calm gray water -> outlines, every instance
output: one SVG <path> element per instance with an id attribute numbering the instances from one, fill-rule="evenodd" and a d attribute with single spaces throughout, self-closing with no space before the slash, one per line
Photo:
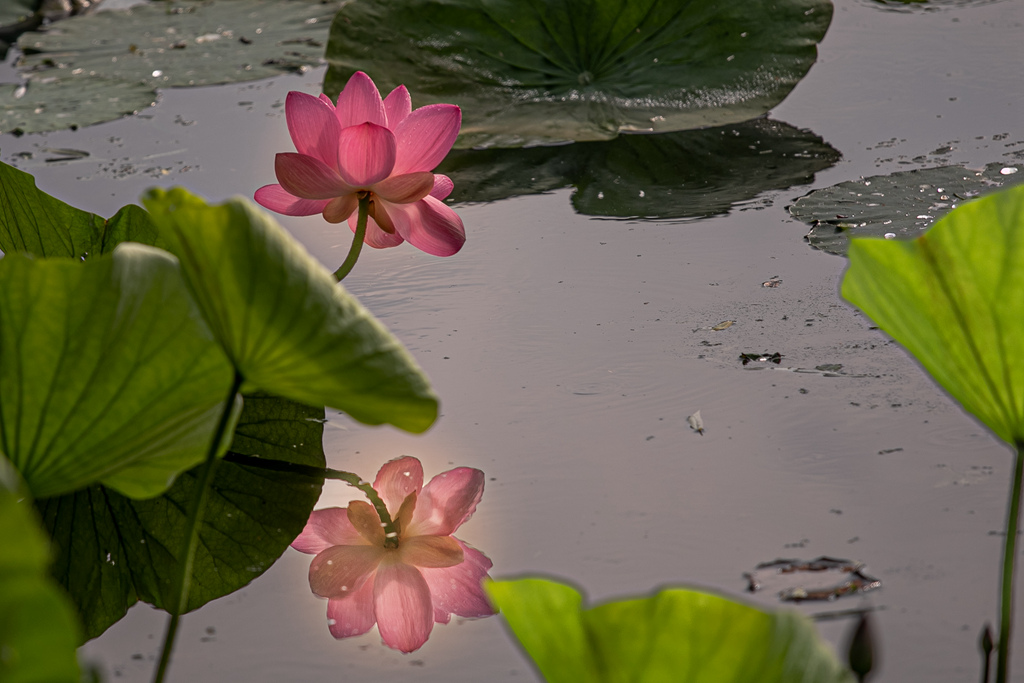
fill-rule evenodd
<path id="1" fill-rule="evenodd" d="M 696 221 L 614 221 L 575 215 L 568 190 L 460 208 L 470 240 L 458 256 L 440 260 L 408 248 L 366 252 L 346 284 L 411 348 L 443 399 L 443 416 L 428 434 L 416 437 L 331 416 L 324 441 L 331 464 L 372 477 L 381 463 L 402 453 L 420 457 L 429 476 L 459 464 L 481 468 L 489 476 L 483 503 L 458 535 L 492 557 L 495 578 L 539 573 L 573 579 L 597 599 L 643 593 L 665 584 L 698 585 L 743 596 L 743 572 L 776 557 L 840 556 L 862 560 L 885 587 L 866 596 L 799 608 L 809 613 L 873 605 L 882 642 L 882 683 L 976 681 L 977 635 L 984 621 L 995 619 L 1000 546 L 1012 454 L 951 402 L 906 355 L 837 297 L 844 260 L 809 249 L 784 207 L 801 194 L 848 179 L 953 161 L 980 166 L 1024 149 L 1024 4 L 1008 1 L 895 13 L 869 0 L 839 0 L 819 61 L 771 117 L 816 132 L 845 156 L 810 185 L 766 193 L 722 216 Z M 287 90 L 317 91 L 321 71 L 249 84 L 164 93 L 162 102 L 139 117 L 74 132 L 0 139 L 4 161 L 24 150 L 36 153 L 17 165 L 36 174 L 40 187 L 69 202 L 107 216 L 152 185 L 182 184 L 216 201 L 273 182 L 273 154 L 291 149 L 281 106 Z M 496 618 L 437 627 L 424 649 L 406 656 L 382 647 L 376 633 L 336 642 L 325 628 L 325 602 L 311 595 L 306 578 L 309 557 L 291 551 L 249 587 L 185 617 L 171 677 L 174 681 L 538 681 Z M 143 681 L 150 678 L 166 616 L 140 605 L 83 652 L 114 680 Z M 351 238 L 314 217 L 282 220 L 328 266 L 340 264 Z M 748 351 L 784 353 L 779 368 L 744 370 L 736 356 Z M 91 153 L 83 162 L 46 164 L 43 147 L 73 147 Z M 343 505 L 356 496 L 339 484 L 328 484 L 320 505 Z M 849 622 L 827 622 L 821 632 L 842 646 Z M 1024 681 L 1024 634 L 1018 634 L 1014 679 Z M 703 437 L 689 430 L 685 418 L 699 408 L 707 430 Z M 846 377 L 793 371 L 841 363 Z M 728 319 L 737 323 L 724 331 L 697 330 Z M 760 286 L 773 275 L 784 281 L 778 289 Z M 930 152 L 951 145 L 939 162 Z"/>

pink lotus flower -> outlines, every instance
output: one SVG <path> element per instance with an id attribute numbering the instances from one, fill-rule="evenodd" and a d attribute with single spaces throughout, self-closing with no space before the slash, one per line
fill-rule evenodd
<path id="1" fill-rule="evenodd" d="M 404 456 L 384 464 L 373 483 L 400 530 L 397 547 L 385 547 L 385 534 L 377 513 L 369 503 L 354 500 L 347 508 L 330 508 L 314 511 L 303 531 L 291 545 L 302 552 L 316 555 L 310 566 L 309 579 L 313 593 L 329 599 L 327 612 L 330 632 L 338 639 L 366 633 L 376 622 L 385 645 L 407 653 L 424 645 L 435 622 L 448 623 L 452 614 L 464 617 L 480 617 L 494 614 L 481 585 L 493 563 L 483 554 L 450 535 L 473 514 L 484 487 L 484 472 L 470 468 L 455 468 L 434 477 L 424 488 L 422 466 L 416 458 Z"/>
<path id="2" fill-rule="evenodd" d="M 425 252 L 442 257 L 457 253 L 466 240 L 462 221 L 442 200 L 449 195 L 454 185 L 447 176 L 430 173 L 450 151 L 461 125 L 461 110 L 456 105 L 440 104 L 425 106 L 413 111 L 406 86 L 399 86 L 383 100 L 371 79 L 363 72 L 355 72 L 339 95 L 336 107 L 326 95 L 318 97 L 295 91 L 288 93 L 285 106 L 287 125 L 297 153 L 277 153 L 274 169 L 280 184 L 266 185 L 255 192 L 255 200 L 268 209 L 285 215 L 302 216 L 322 213 L 327 222 L 338 223 L 346 219 L 355 232 L 359 197 L 369 194 L 370 204 L 365 243 L 375 248 L 394 247 L 406 241 Z"/>

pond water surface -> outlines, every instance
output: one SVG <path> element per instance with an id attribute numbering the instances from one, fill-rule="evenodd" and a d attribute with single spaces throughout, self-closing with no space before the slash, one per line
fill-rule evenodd
<path id="1" fill-rule="evenodd" d="M 455 258 L 437 259 L 410 248 L 365 252 L 346 284 L 412 350 L 442 398 L 442 417 L 422 437 L 364 427 L 330 414 L 324 439 L 330 465 L 371 477 L 383 462 L 402 453 L 418 456 L 429 476 L 454 466 L 481 467 L 488 479 L 477 514 L 457 534 L 493 559 L 495 577 L 541 574 L 573 580 L 594 599 L 640 594 L 666 584 L 698 585 L 744 597 L 744 571 L 778 557 L 836 556 L 861 560 L 884 587 L 863 596 L 797 607 L 809 614 L 873 606 L 881 644 L 880 683 L 977 681 L 979 629 L 996 616 L 998 566 L 1012 453 L 950 401 L 909 357 L 837 296 L 845 260 L 809 248 L 801 239 L 808 227 L 789 218 L 785 206 L 812 189 L 868 175 L 961 161 L 978 167 L 1024 149 L 1024 4 L 1008 1 L 894 11 L 869 0 L 839 0 L 817 64 L 771 117 L 815 132 L 844 156 L 807 185 L 763 193 L 723 215 L 697 220 L 613 220 L 578 215 L 570 204 L 571 189 L 457 208 L 467 226 L 468 244 Z M 159 105 L 133 118 L 73 132 L 0 138 L 3 159 L 35 174 L 39 187 L 72 204 L 109 216 L 149 186 L 181 184 L 215 201 L 273 182 L 273 154 L 291 149 L 281 105 L 288 90 L 318 91 L 322 70 L 248 84 L 165 92 Z M 326 630 L 325 603 L 311 594 L 306 580 L 309 558 L 291 550 L 253 584 L 184 618 L 170 679 L 176 681 L 539 681 L 496 618 L 438 626 L 422 650 L 406 656 L 382 647 L 376 633 L 336 642 Z M 166 616 L 141 604 L 82 652 L 113 680 L 150 680 Z M 332 269 L 343 260 L 350 236 L 314 217 L 281 221 Z M 337 482 L 326 486 L 320 506 L 344 505 L 357 495 Z M 47 162 L 43 148 L 75 148 L 90 154 L 78 162 Z M 851 620 L 821 622 L 822 634 L 842 648 Z M 780 352 L 781 364 L 739 364 L 744 352 Z M 1024 681 L 1024 634 L 1017 634 L 1014 679 Z M 685 418 L 700 409 L 706 433 L 692 432 Z M 774 594 L 756 594 L 750 599 L 775 606 Z M 838 373 L 814 370 L 821 365 L 842 365 Z M 725 330 L 706 329 L 726 320 L 737 321 Z M 761 286 L 777 275 L 780 287 Z"/>

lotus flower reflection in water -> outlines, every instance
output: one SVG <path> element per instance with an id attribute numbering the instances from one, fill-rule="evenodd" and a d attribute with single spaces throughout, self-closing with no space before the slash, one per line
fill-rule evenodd
<path id="1" fill-rule="evenodd" d="M 325 94 L 318 98 L 302 92 L 289 92 L 284 107 L 289 131 L 297 152 L 276 154 L 275 171 L 279 183 L 261 187 L 255 194 L 255 200 L 268 209 L 285 215 L 300 216 L 320 214 L 331 224 L 347 220 L 352 230 L 356 231 L 359 197 L 369 197 L 369 215 L 364 243 L 377 248 L 394 247 L 405 241 L 431 255 L 449 256 L 460 250 L 465 241 L 464 225 L 458 215 L 443 202 L 454 187 L 448 176 L 430 173 L 449 152 L 459 133 L 462 112 L 456 105 L 436 104 L 412 110 L 409 91 L 401 85 L 382 100 L 374 83 L 364 72 L 356 72 L 339 95 L 336 106 Z"/>
<path id="2" fill-rule="evenodd" d="M 380 519 L 371 504 L 354 500 L 348 507 L 316 510 L 291 546 L 302 552 L 316 555 L 308 571 L 312 592 L 328 599 L 328 622 L 331 633 L 338 639 L 365 633 L 376 623 L 385 645 L 406 653 L 420 648 L 429 637 L 434 622 L 448 623 L 452 614 L 463 617 L 483 617 L 494 613 L 480 584 L 493 564 L 485 555 L 451 535 L 472 515 L 483 493 L 484 475 L 479 469 L 461 467 L 437 475 L 424 487 L 422 465 L 415 457 L 403 456 L 383 465 L 373 485 L 398 525 L 397 547 L 388 547 Z"/>

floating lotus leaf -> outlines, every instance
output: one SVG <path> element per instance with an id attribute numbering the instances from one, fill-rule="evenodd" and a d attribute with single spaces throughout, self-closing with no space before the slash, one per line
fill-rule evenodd
<path id="1" fill-rule="evenodd" d="M 705 591 L 668 588 L 648 597 L 610 602 L 584 609 L 580 593 L 572 586 L 541 579 L 489 582 L 485 588 L 519 642 L 548 683 L 612 683 L 622 681 L 652 683 L 852 683 L 853 678 L 835 658 L 828 645 L 819 638 L 811 621 L 794 611 L 766 611 Z"/>
<path id="2" fill-rule="evenodd" d="M 54 23 L 47 30 L 23 34 L 17 44 L 24 54 L 17 66 L 25 82 L 0 88 L 0 132 L 39 132 L 84 126 L 117 118 L 154 104 L 157 88 L 206 85 L 253 80 L 304 69 L 321 62 L 330 19 L 339 3 L 324 3 L 319 0 L 218 0 L 214 3 L 192 0 L 185 2 L 155 2 L 117 11 L 100 11 Z"/>
<path id="3" fill-rule="evenodd" d="M 80 675 L 75 650 L 78 644 L 78 630 L 69 601 L 49 576 L 50 552 L 47 538 L 40 528 L 34 509 L 19 489 L 16 473 L 7 461 L 0 456 L 0 594 L 0 679 L 6 683 L 79 683 Z"/>
<path id="4" fill-rule="evenodd" d="M 426 378 L 407 351 L 335 278 L 268 214 L 249 201 L 239 198 L 214 206 L 178 187 L 168 192 L 152 189 L 143 201 L 173 253 L 179 258 L 185 278 L 208 324 L 249 387 L 308 404 L 331 406 L 366 424 L 388 423 L 413 432 L 425 431 L 437 417 L 438 404 Z"/>
<path id="5" fill-rule="evenodd" d="M 171 489 L 158 498 L 141 501 L 126 498 L 104 487 L 95 486 L 67 495 L 38 502 L 56 551 L 55 574 L 76 605 L 87 638 L 95 638 L 123 616 L 139 599 L 159 607 L 175 603 L 170 591 L 179 568 L 180 536 L 198 476 L 196 469 L 183 474 Z M 320 495 L 322 479 L 224 461 L 217 465 L 200 531 L 187 610 L 191 610 L 244 586 L 269 569 L 303 528 Z M 227 458 L 244 455 L 317 467 L 326 466 L 322 445 L 324 411 L 270 396 L 245 396 L 245 404 Z"/>
<path id="6" fill-rule="evenodd" d="M 58 495 L 99 481 L 133 497 L 155 496 L 167 489 L 176 475 L 204 460 L 231 383 L 232 369 L 190 296 L 176 261 L 167 253 L 151 247 L 125 243 L 109 255 L 87 259 L 35 259 L 12 253 L 0 260 L 0 451 L 15 464 L 35 497 Z"/>
<path id="7" fill-rule="evenodd" d="M 1002 439 L 1021 448 L 1024 438 L 1024 325 L 1024 185 L 961 205 L 921 237 L 909 242 L 868 239 L 853 239 L 849 250 L 850 264 L 842 284 L 842 295 L 906 348 L 945 390 Z"/>
<path id="8" fill-rule="evenodd" d="M 450 153 L 438 170 L 451 176 L 456 186 L 451 198 L 464 202 L 481 202 L 575 186 L 572 202 L 578 213 L 600 216 L 662 218 L 702 217 L 725 213 L 736 204 L 753 198 L 763 192 L 811 182 L 815 172 L 833 165 L 841 155 L 812 132 L 767 119 L 756 120 L 710 129 L 651 135 L 624 135 L 610 141 L 578 143 L 563 146 L 516 149 L 458 150 Z"/>
<path id="9" fill-rule="evenodd" d="M 883 237 L 890 234 L 889 239 L 915 239 L 945 214 L 963 202 L 1024 181 L 1024 164 L 994 162 L 977 172 L 958 165 L 900 172 L 845 182 L 812 192 L 796 201 L 790 208 L 790 213 L 796 218 L 813 226 L 806 237 L 812 247 L 837 255 L 846 255 L 851 237 Z"/>
<path id="10" fill-rule="evenodd" d="M 750 0 L 741 3 L 671 0 L 355 0 L 344 5 L 333 22 L 327 52 L 329 67 L 323 91 L 335 97 L 354 70 L 366 71 L 384 92 L 405 83 L 418 106 L 447 101 L 462 106 L 464 119 L 458 147 L 515 147 L 571 141 L 608 140 L 623 132 L 665 132 L 727 124 L 758 117 L 779 103 L 810 68 L 833 13 L 829 0 Z"/>

